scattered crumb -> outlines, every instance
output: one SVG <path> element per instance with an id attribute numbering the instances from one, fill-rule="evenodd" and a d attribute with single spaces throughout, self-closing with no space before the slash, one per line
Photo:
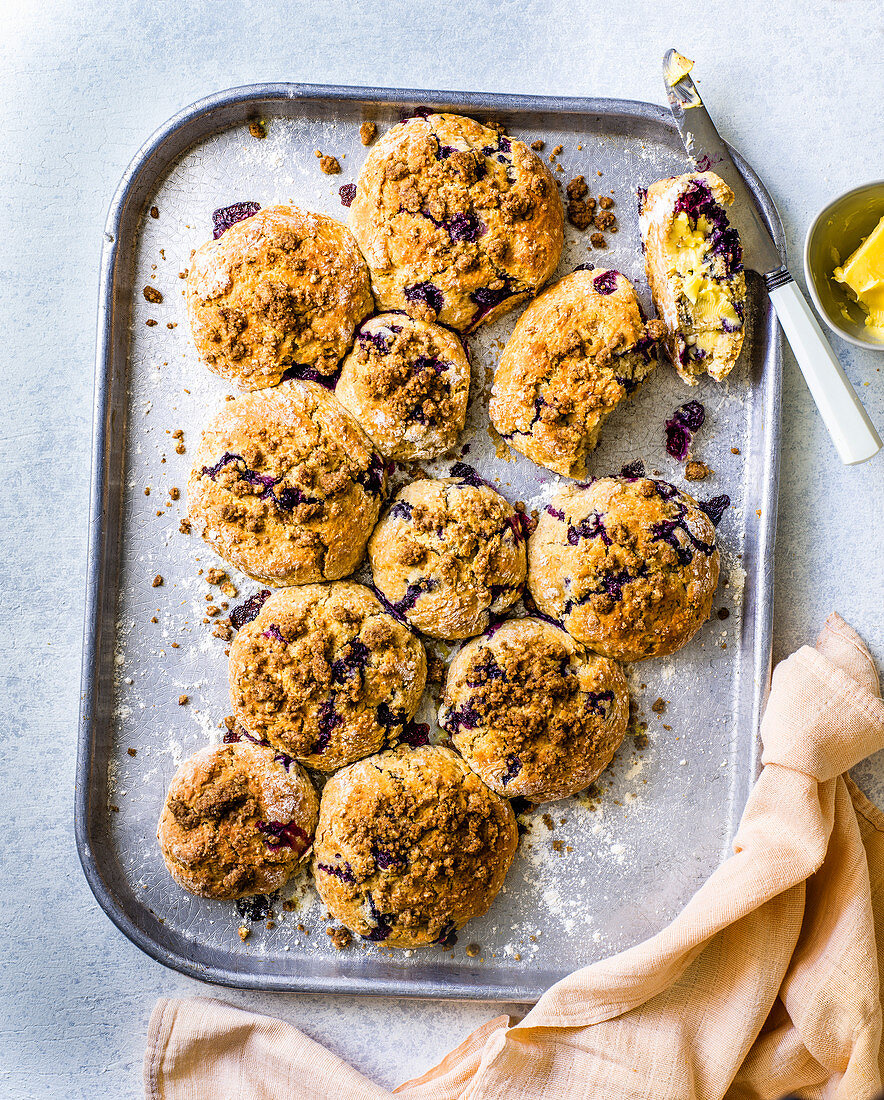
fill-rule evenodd
<path id="1" fill-rule="evenodd" d="M 732 447 L 731 449 L 731 453 L 735 455 L 740 455 L 741 453 L 740 448 L 736 447 Z"/>
<path id="2" fill-rule="evenodd" d="M 149 496 L 151 492 L 151 488 L 148 486 L 144 488 L 144 494 L 145 496 Z"/>
<path id="3" fill-rule="evenodd" d="M 109 804 L 109 808 L 111 812 L 118 813 L 120 812 L 120 809 L 118 805 L 114 804 Z"/>
<path id="4" fill-rule="evenodd" d="M 466 955 L 471 958 L 474 958 L 478 956 L 481 950 L 481 946 L 477 943 L 470 943 L 466 948 Z"/>
<path id="5" fill-rule="evenodd" d="M 564 843 L 560 840 L 557 839 L 552 841 L 552 847 L 555 852 L 560 855 L 564 849 Z"/>
<path id="6" fill-rule="evenodd" d="M 185 453 L 186 449 L 184 443 L 180 442 L 175 447 L 176 453 L 180 455 Z"/>
<path id="7" fill-rule="evenodd" d="M 729 609 L 725 607 L 721 607 L 717 612 L 717 616 L 720 621 L 724 621 L 728 619 L 730 615 Z"/>
<path id="8" fill-rule="evenodd" d="M 656 714 L 661 714 L 665 713 L 667 704 L 666 701 L 658 697 L 652 705 L 651 710 Z"/>
<path id="9" fill-rule="evenodd" d="M 229 579 L 227 573 L 217 568 L 210 568 L 205 575 L 207 583 L 211 585 L 220 585 L 224 582 Z"/>
<path id="10" fill-rule="evenodd" d="M 178 700 L 178 705 L 181 706 L 186 705 L 189 701 L 189 697 L 185 694 L 180 694 Z"/>
<path id="11" fill-rule="evenodd" d="M 137 749 L 132 747 L 127 748 L 127 752 L 130 757 L 134 757 L 137 756 Z"/>
<path id="12" fill-rule="evenodd" d="M 186 518 L 180 520 L 179 527 L 179 533 L 187 535 L 191 534 L 191 522 Z"/>
<path id="13" fill-rule="evenodd" d="M 610 210 L 614 205 L 614 200 L 609 196 L 598 196 L 598 205 L 605 210 Z"/>
<path id="14" fill-rule="evenodd" d="M 220 620 L 215 623 L 212 631 L 212 635 L 225 641 L 230 641 L 233 636 L 233 630 L 228 620 Z"/>
<path id="15" fill-rule="evenodd" d="M 297 902 L 292 898 L 283 900 L 282 905 L 283 912 L 293 912 L 298 909 Z"/>
<path id="16" fill-rule="evenodd" d="M 172 501 L 177 501 L 180 497 L 180 489 L 174 486 L 170 490 L 169 495 Z"/>
<path id="17" fill-rule="evenodd" d="M 179 440 L 183 439 L 184 434 L 183 430 L 179 428 L 174 430 L 171 434 L 173 439 L 179 439 Z"/>
<path id="18" fill-rule="evenodd" d="M 326 932 L 335 948 L 340 951 L 350 946 L 352 939 L 352 934 L 347 928 L 327 928 Z"/>
<path id="19" fill-rule="evenodd" d="M 368 146 L 374 141 L 377 135 L 377 125 L 371 121 L 364 121 L 360 127 L 359 135 L 362 146 Z"/>
<path id="20" fill-rule="evenodd" d="M 152 582 L 152 587 L 158 587 L 164 585 L 164 579 L 162 575 L 158 574 L 154 578 Z"/>
<path id="21" fill-rule="evenodd" d="M 276 922 L 272 920 L 268 920 L 265 924 L 266 930 L 272 930 L 277 927 Z"/>
<path id="22" fill-rule="evenodd" d="M 177 322 L 167 322 L 167 326 L 166 324 L 167 329 L 173 329 L 177 327 Z"/>
<path id="23" fill-rule="evenodd" d="M 249 928 L 243 925 L 239 927 L 238 932 L 240 938 L 243 942 L 250 936 L 251 932 Z"/>
<path id="24" fill-rule="evenodd" d="M 154 319 L 147 319 L 144 324 L 148 327 L 153 327 L 157 326 L 158 322 Z"/>
<path id="25" fill-rule="evenodd" d="M 553 148 L 552 152 L 552 156 L 556 157 L 560 155 L 564 150 L 563 144 L 559 144 Z"/>
<path id="26" fill-rule="evenodd" d="M 319 165 L 322 172 L 326 174 L 338 174 L 342 171 L 340 164 L 336 157 L 322 153 L 317 149 L 316 154 L 319 160 Z"/>
<path id="27" fill-rule="evenodd" d="M 588 186 L 583 175 L 575 176 L 567 185 L 566 190 L 568 198 L 574 200 L 581 200 L 585 198 L 588 192 Z"/>
<path id="28" fill-rule="evenodd" d="M 155 206 L 151 206 L 150 211 L 149 210 L 150 216 L 154 219 L 158 219 L 160 215 L 159 216 L 159 211 L 158 207 L 154 205 Z"/>
<path id="29" fill-rule="evenodd" d="M 259 119 L 254 119 L 249 124 L 249 132 L 251 136 L 257 139 L 266 139 L 268 132 L 268 127 L 266 121 Z"/>
<path id="30" fill-rule="evenodd" d="M 552 818 L 549 813 L 544 813 L 542 817 L 542 821 L 548 830 L 553 830 L 555 826 Z"/>
<path id="31" fill-rule="evenodd" d="M 148 284 L 144 286 L 142 293 L 144 298 L 149 302 L 153 304 L 160 304 L 163 300 L 163 296 L 161 292 Z"/>
<path id="32" fill-rule="evenodd" d="M 705 463 L 698 461 L 691 461 L 687 463 L 685 470 L 685 476 L 687 480 L 692 481 L 703 480 L 712 472 L 709 467 Z"/>
<path id="33" fill-rule="evenodd" d="M 545 141 L 537 139 L 530 143 L 530 148 L 535 151 L 538 152 L 543 150 L 545 146 Z"/>

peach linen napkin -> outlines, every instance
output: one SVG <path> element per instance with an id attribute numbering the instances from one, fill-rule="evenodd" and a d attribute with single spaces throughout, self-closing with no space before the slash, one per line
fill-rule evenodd
<path id="1" fill-rule="evenodd" d="M 553 986 L 520 1022 L 498 1016 L 476 1031 L 435 1068 L 395 1090 L 395 1096 L 416 1100 L 570 1100 L 576 1098 L 655 1100 L 764 1100 L 791 1092 L 805 1098 L 867 1100 L 880 1090 L 882 1078 L 879 959 L 884 959 L 884 817 L 843 773 L 884 744 L 884 706 L 873 661 L 859 637 L 839 616 L 831 615 L 814 648 L 804 647 L 776 667 L 762 729 L 764 768 L 748 800 L 730 858 L 719 867 L 673 922 L 649 941 L 580 970 Z M 146 1096 L 151 1100 L 378 1100 L 392 1095 L 283 1021 L 245 1012 L 210 999 L 159 1000 L 151 1019 L 145 1063 Z"/>

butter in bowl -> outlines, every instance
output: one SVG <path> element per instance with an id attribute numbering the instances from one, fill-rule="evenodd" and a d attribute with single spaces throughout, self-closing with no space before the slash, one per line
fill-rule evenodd
<path id="1" fill-rule="evenodd" d="M 808 289 L 818 312 L 833 331 L 856 345 L 877 350 L 884 350 L 884 179 L 860 186 L 836 198 L 821 211 L 809 229 L 805 243 L 804 264 Z"/>

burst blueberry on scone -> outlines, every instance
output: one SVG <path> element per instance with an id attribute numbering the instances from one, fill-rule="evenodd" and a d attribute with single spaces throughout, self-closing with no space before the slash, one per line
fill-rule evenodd
<path id="1" fill-rule="evenodd" d="M 740 240 L 724 209 L 735 201 L 732 190 L 714 173 L 705 171 L 657 181 L 639 193 L 639 223 L 646 260 L 646 269 L 656 309 L 668 328 L 667 349 L 679 375 L 692 386 L 704 372 L 719 381 L 731 371 L 739 356 L 745 332 L 746 289 Z"/>
<path id="2" fill-rule="evenodd" d="M 596 445 L 603 425 L 620 402 L 633 393 L 657 364 L 657 341 L 664 329 L 656 319 L 645 326 L 632 283 L 619 271 L 600 269 L 578 269 L 544 291 L 522 314 L 509 339 L 495 371 L 489 413 L 492 423 L 510 446 L 537 463 L 565 476 L 581 477 L 586 473 L 586 457 Z"/>

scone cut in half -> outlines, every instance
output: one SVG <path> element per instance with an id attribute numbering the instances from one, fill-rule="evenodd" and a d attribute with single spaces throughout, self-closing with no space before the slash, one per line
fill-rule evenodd
<path id="1" fill-rule="evenodd" d="M 523 143 L 473 119 L 448 113 L 417 115 L 391 128 L 369 153 L 359 177 L 348 221 L 370 268 L 373 293 L 381 310 L 401 310 L 420 319 L 440 322 L 463 333 L 492 321 L 535 294 L 556 269 L 563 246 L 563 209 L 555 181 L 545 163 Z"/>
<path id="2" fill-rule="evenodd" d="M 705 171 L 657 181 L 639 193 L 639 224 L 646 262 L 646 270 L 656 309 L 668 328 L 667 349 L 679 375 L 692 386 L 704 372 L 720 382 L 731 370 L 739 357 L 744 337 L 746 298 L 741 242 L 724 209 L 735 201 L 733 192 L 715 173 Z"/>
<path id="3" fill-rule="evenodd" d="M 564 476 L 581 477 L 586 473 L 586 457 L 596 446 L 603 425 L 620 402 L 634 391 L 657 364 L 657 339 L 665 332 L 661 321 L 644 322 L 632 283 L 618 271 L 601 269 L 578 269 L 543 292 L 521 315 L 505 347 L 494 375 L 489 411 L 492 423 L 509 445 L 533 461 Z"/>

